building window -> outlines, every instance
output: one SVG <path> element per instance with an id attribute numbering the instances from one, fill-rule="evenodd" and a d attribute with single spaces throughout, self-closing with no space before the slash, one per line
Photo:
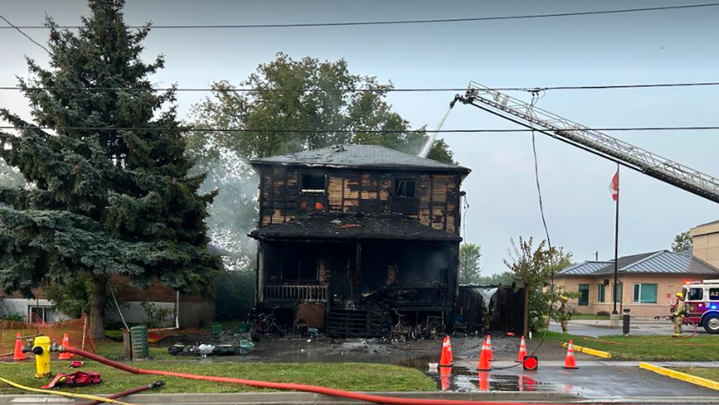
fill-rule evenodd
<path id="1" fill-rule="evenodd" d="M 623 283 L 619 282 L 617 285 L 611 284 L 615 286 L 614 289 L 612 296 L 612 302 L 614 302 L 614 298 L 616 295 L 616 302 L 619 303 L 623 302 Z"/>
<path id="2" fill-rule="evenodd" d="M 399 178 L 394 180 L 394 188 L 395 192 L 394 197 L 403 198 L 416 198 L 416 180 L 412 179 L 401 179 Z"/>
<path id="3" fill-rule="evenodd" d="M 657 303 L 657 284 L 634 284 L 634 289 L 633 302 L 638 303 Z"/>
<path id="4" fill-rule="evenodd" d="M 605 299 L 606 285 L 604 284 L 598 284 L 597 287 L 597 301 L 601 303 L 605 303 Z"/>
<path id="5" fill-rule="evenodd" d="M 589 284 L 579 284 L 579 292 L 580 296 L 578 301 L 578 305 L 581 306 L 588 306 L 589 304 Z"/>
<path id="6" fill-rule="evenodd" d="M 703 289 L 701 288 L 690 288 L 687 295 L 686 300 L 691 301 L 699 301 L 703 300 Z"/>
<path id="7" fill-rule="evenodd" d="M 33 322 L 55 322 L 55 309 L 50 306 L 28 306 L 28 321 Z"/>
<path id="8" fill-rule="evenodd" d="M 301 175 L 301 189 L 302 193 L 317 194 L 324 194 L 326 187 L 326 178 L 325 174 L 311 173 L 305 173 Z"/>

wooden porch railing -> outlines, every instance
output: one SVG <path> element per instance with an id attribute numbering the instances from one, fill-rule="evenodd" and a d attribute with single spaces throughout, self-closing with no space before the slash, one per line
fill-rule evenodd
<path id="1" fill-rule="evenodd" d="M 326 302 L 327 298 L 327 286 L 313 285 L 266 285 L 264 288 L 264 302 L 295 302 L 299 301 L 304 302 Z"/>

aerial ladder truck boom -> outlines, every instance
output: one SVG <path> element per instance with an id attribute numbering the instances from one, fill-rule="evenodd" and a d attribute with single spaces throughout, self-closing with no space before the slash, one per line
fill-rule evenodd
<path id="1" fill-rule="evenodd" d="M 471 82 L 465 94 L 456 96 L 450 104 L 452 108 L 457 101 L 474 106 L 513 122 L 603 157 L 710 200 L 719 203 L 719 179 L 676 162 L 665 158 L 598 131 L 569 120 L 525 102 L 479 84 Z"/>

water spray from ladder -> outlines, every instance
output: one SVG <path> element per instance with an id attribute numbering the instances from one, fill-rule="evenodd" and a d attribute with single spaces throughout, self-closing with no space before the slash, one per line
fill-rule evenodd
<path id="1" fill-rule="evenodd" d="M 442 128 L 452 108 L 448 108 L 447 112 L 444 115 L 436 129 L 433 131 L 429 131 L 429 137 L 427 141 L 423 147 L 418 155 L 419 157 L 426 158 L 433 146 L 436 139 L 437 134 Z"/>

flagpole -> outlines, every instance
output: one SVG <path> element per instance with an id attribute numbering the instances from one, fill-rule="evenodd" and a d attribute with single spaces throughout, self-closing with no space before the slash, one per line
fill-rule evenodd
<path id="1" fill-rule="evenodd" d="M 617 310 L 618 274 L 618 252 L 619 220 L 619 164 L 617 164 L 617 180 L 616 201 L 615 224 L 615 249 L 614 272 L 614 280 L 613 303 L 613 309 L 612 314 L 618 314 Z"/>

